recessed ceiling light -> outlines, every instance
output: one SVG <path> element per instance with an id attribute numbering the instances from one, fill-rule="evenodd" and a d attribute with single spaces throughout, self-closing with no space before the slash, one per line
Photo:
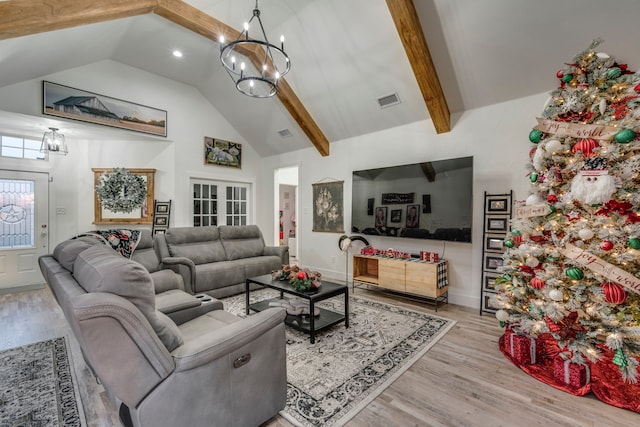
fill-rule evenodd
<path id="1" fill-rule="evenodd" d="M 178 50 L 174 50 L 173 53 L 174 56 L 178 58 L 181 58 L 183 56 L 182 52 Z"/>

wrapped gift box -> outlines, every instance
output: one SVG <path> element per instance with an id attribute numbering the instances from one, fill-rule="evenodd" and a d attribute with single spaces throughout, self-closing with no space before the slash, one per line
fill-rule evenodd
<path id="1" fill-rule="evenodd" d="M 540 339 L 535 339 L 526 335 L 517 333 L 510 328 L 505 329 L 505 339 L 509 353 L 516 363 L 523 365 L 529 365 L 541 363 L 544 355 L 544 341 Z"/>
<path id="2" fill-rule="evenodd" d="M 565 360 L 560 357 L 554 358 L 554 378 L 559 382 L 566 385 L 577 388 L 582 387 L 591 382 L 590 369 L 588 365 L 574 363 L 569 360 Z"/>

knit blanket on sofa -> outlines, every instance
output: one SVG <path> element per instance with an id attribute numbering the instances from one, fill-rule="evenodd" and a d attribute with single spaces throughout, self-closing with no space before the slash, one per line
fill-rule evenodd
<path id="1" fill-rule="evenodd" d="M 88 236 L 95 238 L 101 241 L 106 245 L 114 249 L 126 258 L 130 258 L 138 244 L 141 234 L 141 230 L 123 229 L 114 229 L 110 230 L 96 230 L 87 232 L 77 236 L 75 238 Z"/>

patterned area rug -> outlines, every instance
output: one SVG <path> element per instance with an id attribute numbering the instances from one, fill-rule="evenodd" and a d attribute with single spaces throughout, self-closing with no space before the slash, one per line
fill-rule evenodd
<path id="1" fill-rule="evenodd" d="M 16 427 L 21 426 L 50 426 L 73 427 L 85 425 L 83 412 L 80 406 L 79 395 L 74 385 L 65 337 L 55 339 L 12 349 L 0 352 L 0 426 Z"/>
<path id="2" fill-rule="evenodd" d="M 288 381 L 286 409 L 280 414 L 298 426 L 337 426 L 342 425 L 360 411 L 406 370 L 455 325 L 454 321 L 350 295 L 350 326 L 347 330 L 342 323 L 317 335 L 315 344 L 310 344 L 308 335 L 291 328 L 286 328 L 287 342 L 287 365 Z M 245 297 L 243 294 L 223 299 L 225 310 L 244 317 Z M 340 296 L 322 302 L 316 305 L 338 312 L 343 312 L 344 297 Z M 278 291 L 263 289 L 251 293 L 252 302 L 278 296 Z"/>

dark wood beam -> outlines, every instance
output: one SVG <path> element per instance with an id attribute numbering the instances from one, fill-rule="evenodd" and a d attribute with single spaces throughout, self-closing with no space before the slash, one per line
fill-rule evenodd
<path id="1" fill-rule="evenodd" d="M 450 112 L 425 38 L 423 30 L 412 0 L 385 0 L 392 17 L 408 58 L 437 133 L 445 133 L 451 130 Z"/>
<path id="2" fill-rule="evenodd" d="M 150 13 L 154 13 L 170 21 L 217 43 L 221 34 L 229 41 L 238 37 L 238 31 L 188 4 L 180 0 L 11 0 L 0 3 L 0 40 L 105 21 Z M 302 103 L 283 77 L 279 82 L 278 97 L 292 117 L 298 124 L 322 156 L 328 156 L 330 152 L 330 143 Z M 264 52 L 260 51 L 248 52 L 247 56 L 259 69 Z"/>
<path id="3" fill-rule="evenodd" d="M 431 162 L 427 162 L 425 163 L 420 163 L 420 166 L 423 173 L 429 182 L 433 182 L 434 181 L 436 177 L 436 173 L 434 168 Z"/>
<path id="4" fill-rule="evenodd" d="M 0 40 L 95 23 L 150 13 L 156 6 L 156 0 L 12 0 L 10 1 L 0 2 Z"/>

